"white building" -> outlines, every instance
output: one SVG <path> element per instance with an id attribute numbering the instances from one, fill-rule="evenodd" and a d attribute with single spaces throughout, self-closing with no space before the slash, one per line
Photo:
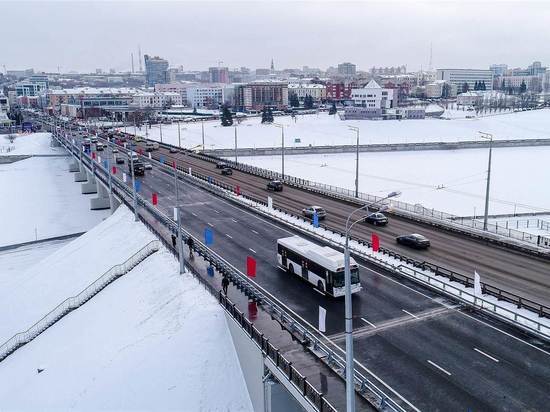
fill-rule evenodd
<path id="1" fill-rule="evenodd" d="M 465 83 L 469 85 L 469 90 L 473 90 L 476 82 L 484 82 L 485 84 L 486 90 L 493 90 L 493 70 L 475 69 L 437 69 L 436 76 L 436 80 L 445 80 L 457 86 L 458 91 L 461 92 Z"/>
<path id="2" fill-rule="evenodd" d="M 383 89 L 375 80 L 371 80 L 367 85 L 359 89 L 352 89 L 351 94 L 351 99 L 353 102 L 354 106 L 371 108 L 376 109 L 388 109 L 394 107 L 394 89 Z"/>
<path id="3" fill-rule="evenodd" d="M 173 92 L 141 92 L 132 96 L 132 104 L 140 108 L 150 107 L 157 108 L 162 108 L 168 106 L 181 106 L 183 103 L 181 94 Z"/>
<path id="4" fill-rule="evenodd" d="M 194 86 L 187 89 L 187 102 L 191 107 L 196 108 L 216 108 L 220 105 L 224 103 L 223 87 L 219 86 Z"/>
<path id="5" fill-rule="evenodd" d="M 446 83 L 450 86 L 449 93 L 447 97 L 457 97 L 457 86 L 448 82 L 444 80 L 437 80 L 431 83 L 426 84 L 425 88 L 426 98 L 441 98 L 443 94 L 443 88 Z"/>
<path id="6" fill-rule="evenodd" d="M 305 99 L 305 97 L 309 95 L 316 101 L 326 100 L 326 86 L 321 84 L 299 83 L 292 83 L 288 85 L 288 91 L 289 95 L 293 93 L 301 100 Z"/>
<path id="7" fill-rule="evenodd" d="M 459 94 L 457 97 L 457 105 L 472 106 L 478 105 L 491 106 L 500 104 L 505 105 L 509 104 L 512 97 L 505 94 L 505 93 L 497 91 L 471 91 Z"/>

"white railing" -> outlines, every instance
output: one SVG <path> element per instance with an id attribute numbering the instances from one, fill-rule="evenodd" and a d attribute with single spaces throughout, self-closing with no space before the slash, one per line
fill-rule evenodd
<path id="1" fill-rule="evenodd" d="M 83 290 L 78 295 L 70 297 L 65 300 L 28 329 L 15 335 L 0 346 L 0 361 L 4 359 L 20 347 L 28 343 L 68 313 L 82 305 L 103 289 L 109 284 L 119 277 L 127 273 L 150 255 L 159 250 L 161 243 L 157 240 L 153 240 L 121 264 L 115 265 Z"/>

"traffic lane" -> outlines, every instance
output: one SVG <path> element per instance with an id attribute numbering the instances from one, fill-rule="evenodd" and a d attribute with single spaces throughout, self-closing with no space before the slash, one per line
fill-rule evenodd
<path id="1" fill-rule="evenodd" d="M 483 334 L 462 314 L 457 311 L 448 311 L 424 320 L 405 322 L 375 331 L 370 335 L 362 335 L 355 339 L 356 359 L 361 359 L 383 379 L 393 377 L 395 388 L 421 409 L 432 410 L 436 404 L 439 410 L 521 410 L 544 410 L 548 399 L 550 375 L 548 354 L 495 330 L 490 330 Z M 415 364 L 415 374 L 411 374 L 410 364 Z M 404 368 L 402 363 L 406 358 L 409 365 Z M 344 342 L 339 340 L 340 347 L 344 348 Z M 518 348 L 522 353 L 518 358 Z"/>
<path id="2" fill-rule="evenodd" d="M 210 228 L 214 234 L 214 243 L 211 247 L 241 271 L 246 274 L 246 255 L 256 258 L 258 276 L 254 280 L 276 297 L 285 296 L 284 303 L 309 322 L 316 325 L 318 307 L 323 306 L 329 311 L 327 322 L 329 333 L 343 329 L 343 300 L 330 298 L 319 294 L 311 285 L 295 276 L 291 277 L 277 266 L 276 242 L 278 238 L 289 236 L 295 233 L 263 221 L 257 216 L 248 214 L 243 211 L 204 191 L 186 183 L 180 182 L 180 200 L 183 226 L 201 239 L 206 228 Z M 361 268 L 361 274 L 364 290 L 354 296 L 354 310 L 375 323 L 401 315 L 403 310 L 417 311 L 432 307 L 439 306 L 440 302 L 406 288 L 374 272 Z M 165 186 L 173 193 L 173 182 L 166 181 L 168 175 L 156 170 L 142 184 L 143 189 L 148 193 L 161 186 Z M 175 202 L 159 190 L 159 208 L 167 205 L 165 211 L 168 215 Z M 363 321 L 359 317 L 355 321 L 356 327 L 364 326 Z M 157 179 L 152 183 L 151 178 Z"/>

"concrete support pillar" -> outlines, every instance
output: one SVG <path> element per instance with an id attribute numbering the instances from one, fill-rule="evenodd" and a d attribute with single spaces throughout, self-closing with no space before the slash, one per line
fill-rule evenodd
<path id="1" fill-rule="evenodd" d="M 87 181 L 84 183 L 82 183 L 82 189 L 81 187 L 82 194 L 93 194 L 97 193 L 97 189 L 96 182 L 95 178 L 90 172 L 86 171 Z"/>
<path id="2" fill-rule="evenodd" d="M 121 201 L 116 197 L 112 194 L 109 195 L 110 204 L 111 213 L 114 213 L 120 205 L 121 203 Z"/>
<path id="3" fill-rule="evenodd" d="M 80 171 L 80 167 L 79 162 L 75 159 L 73 159 L 73 160 L 69 167 L 69 172 L 78 172 Z"/>
<path id="4" fill-rule="evenodd" d="M 81 163 L 77 161 L 78 165 L 78 170 L 74 177 L 75 182 L 85 182 L 87 181 L 87 177 L 86 170 L 82 164 L 83 163 Z"/>
<path id="5" fill-rule="evenodd" d="M 96 189 L 98 196 L 97 198 L 90 199 L 90 206 L 91 210 L 107 209 L 111 208 L 111 202 L 108 190 L 103 185 L 103 184 L 96 180 Z"/>

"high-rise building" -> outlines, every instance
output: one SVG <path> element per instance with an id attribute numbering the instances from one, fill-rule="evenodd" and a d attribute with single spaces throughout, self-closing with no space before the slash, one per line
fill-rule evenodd
<path id="1" fill-rule="evenodd" d="M 168 61 L 157 56 L 151 58 L 148 54 L 144 55 L 146 78 L 146 86 L 154 86 L 155 84 L 168 83 Z"/>
<path id="2" fill-rule="evenodd" d="M 508 69 L 508 65 L 506 64 L 494 64 L 489 67 L 489 68 L 493 73 L 494 76 L 501 76 L 505 74 Z"/>
<path id="3" fill-rule="evenodd" d="M 210 67 L 209 70 L 209 81 L 212 83 L 229 83 L 229 69 L 226 67 Z"/>
<path id="4" fill-rule="evenodd" d="M 492 70 L 476 69 L 437 69 L 436 80 L 445 80 L 457 86 L 458 93 L 461 93 L 464 89 L 464 84 L 467 83 L 469 90 L 474 90 L 476 83 L 481 82 L 485 83 L 486 90 L 493 90 L 493 74 Z"/>
<path id="5" fill-rule="evenodd" d="M 351 77 L 355 76 L 356 72 L 356 65 L 348 62 L 346 62 L 338 65 L 338 74 L 347 77 Z"/>

